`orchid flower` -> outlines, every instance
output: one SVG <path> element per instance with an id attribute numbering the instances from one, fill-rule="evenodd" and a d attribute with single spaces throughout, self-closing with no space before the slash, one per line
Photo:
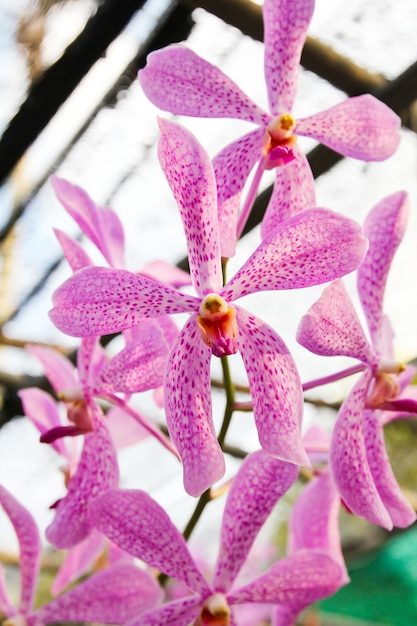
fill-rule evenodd
<path id="1" fill-rule="evenodd" d="M 167 423 L 170 434 L 183 462 L 185 490 L 192 495 L 199 495 L 224 474 L 224 462 L 222 452 L 216 438 L 211 417 L 210 360 L 212 354 L 219 357 L 241 352 L 246 368 L 253 398 L 254 414 L 262 447 L 272 455 L 299 464 L 307 461 L 300 437 L 302 402 L 301 384 L 293 359 L 281 338 L 265 323 L 232 303 L 235 299 L 257 291 L 300 288 L 328 281 L 353 270 L 362 261 L 367 245 L 358 226 L 350 220 L 325 209 L 307 211 L 289 220 L 265 239 L 236 275 L 223 288 L 214 172 L 209 157 L 191 133 L 179 125 L 161 120 L 160 162 L 179 206 L 186 235 L 192 280 L 198 296 L 191 296 L 127 271 L 97 267 L 80 270 L 60 287 L 53 296 L 54 308 L 50 313 L 52 320 L 61 331 L 78 336 L 101 335 L 123 330 L 139 324 L 143 318 L 186 312 L 192 313 L 173 346 L 166 369 L 165 388 Z"/>
<path id="2" fill-rule="evenodd" d="M 384 444 L 382 412 L 388 410 L 417 413 L 417 402 L 413 399 L 403 398 L 401 392 L 404 387 L 400 374 L 405 367 L 393 359 L 392 331 L 387 318 L 383 315 L 383 297 L 388 274 L 394 254 L 404 234 L 408 213 L 408 199 L 405 192 L 397 192 L 381 201 L 369 214 L 365 222 L 364 231 L 369 240 L 369 250 L 363 263 L 358 270 L 358 291 L 372 343 L 367 340 L 353 305 L 341 280 L 336 281 L 327 287 L 318 302 L 313 305 L 300 324 L 297 335 L 298 342 L 313 352 L 322 355 L 343 355 L 355 358 L 362 362 L 364 371 L 342 405 L 333 433 L 330 454 L 330 461 L 335 482 L 344 501 L 352 512 L 389 529 L 394 525 L 405 528 L 416 519 L 415 512 L 403 496 L 392 472 Z M 409 380 L 409 373 L 402 374 Z"/>
<path id="3" fill-rule="evenodd" d="M 191 623 L 214 624 L 221 626 L 235 625 L 234 606 L 255 603 L 292 603 L 305 605 L 329 595 L 339 586 L 343 574 L 341 566 L 329 555 L 319 551 L 302 548 L 289 557 L 277 562 L 265 573 L 243 587 L 235 588 L 235 580 L 259 531 L 276 502 L 288 489 L 297 477 L 297 466 L 270 457 L 261 449 L 247 457 L 235 478 L 228 496 L 223 517 L 219 553 L 211 585 L 204 579 L 192 557 L 183 538 L 162 508 L 146 492 L 131 490 L 114 490 L 94 501 L 90 510 L 91 517 L 97 528 L 125 550 L 168 575 L 184 583 L 189 589 L 189 595 L 146 612 L 130 621 L 128 626 L 187 626 Z"/>
<path id="4" fill-rule="evenodd" d="M 378 161 L 386 159 L 394 153 L 399 142 L 400 119 L 385 105 L 369 94 L 348 99 L 322 112 L 297 120 L 291 114 L 296 92 L 300 57 L 314 8 L 314 0 L 264 0 L 263 7 L 265 53 L 264 57 L 265 75 L 270 111 L 266 112 L 258 106 L 229 78 L 219 69 L 181 45 L 168 46 L 149 55 L 146 67 L 139 72 L 139 79 L 144 92 L 154 105 L 173 114 L 212 118 L 235 118 L 256 124 L 258 128 L 224 148 L 214 159 L 219 202 L 220 221 L 222 226 L 222 256 L 229 257 L 235 253 L 236 236 L 240 236 L 252 205 L 263 170 L 276 168 L 276 179 L 272 196 L 262 224 L 262 236 L 266 237 L 283 220 L 303 209 L 315 206 L 314 180 L 306 158 L 297 145 L 297 135 L 313 138 L 343 155 L 367 161 Z M 252 186 L 236 226 L 237 213 L 241 192 L 250 172 L 257 163 L 257 168 Z"/>
<path id="5" fill-rule="evenodd" d="M 4 623 L 10 626 L 42 626 L 49 623 L 65 621 L 84 621 L 114 624 L 123 624 L 138 614 L 151 608 L 160 602 L 160 589 L 156 581 L 150 574 L 128 562 L 120 562 L 95 574 L 66 593 L 37 609 L 33 606 L 40 566 L 41 544 L 38 530 L 32 515 L 0 484 L 0 503 L 12 523 L 17 536 L 20 548 L 20 568 L 21 584 L 20 599 L 16 607 L 12 603 L 6 587 L 3 572 L 0 565 L 0 610 L 8 619 Z"/>

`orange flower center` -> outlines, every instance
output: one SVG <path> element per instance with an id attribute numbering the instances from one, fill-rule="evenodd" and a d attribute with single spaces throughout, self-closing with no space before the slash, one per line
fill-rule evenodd
<path id="1" fill-rule="evenodd" d="M 238 349 L 237 342 L 238 330 L 235 309 L 229 306 L 225 300 L 220 296 L 212 293 L 207 295 L 203 300 L 200 306 L 200 314 L 197 318 L 197 323 L 200 329 L 201 335 L 204 343 L 212 349 L 213 355 L 220 357 L 236 353 Z"/>
<path id="2" fill-rule="evenodd" d="M 265 169 L 271 169 L 284 165 L 290 162 L 294 159 L 294 154 L 292 149 L 296 142 L 296 136 L 292 134 L 296 124 L 295 120 L 291 114 L 285 113 L 273 119 L 268 125 L 265 134 L 263 146 L 263 154 L 266 159 Z"/>

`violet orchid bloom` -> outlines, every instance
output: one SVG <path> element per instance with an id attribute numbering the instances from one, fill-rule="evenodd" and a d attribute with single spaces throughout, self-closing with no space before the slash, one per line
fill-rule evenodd
<path id="1" fill-rule="evenodd" d="M 333 433 L 330 454 L 330 462 L 335 481 L 342 498 L 352 512 L 388 529 L 394 526 L 406 527 L 416 519 L 415 513 L 402 494 L 391 468 L 384 444 L 382 412 L 388 410 L 417 413 L 417 404 L 414 399 L 399 397 L 404 385 L 398 375 L 405 367 L 393 360 L 392 331 L 383 311 L 383 299 L 386 282 L 392 259 L 405 231 L 408 213 L 408 200 L 405 192 L 397 192 L 381 201 L 370 213 L 365 221 L 364 232 L 370 240 L 369 249 L 365 259 L 358 271 L 358 291 L 368 326 L 371 342 L 367 340 L 351 301 L 340 279 L 326 288 L 322 296 L 311 308 L 300 324 L 297 335 L 298 342 L 313 352 L 324 356 L 343 355 L 359 359 L 364 365 L 364 371 L 342 405 Z"/>
<path id="2" fill-rule="evenodd" d="M 8 619 L 4 623 L 10 626 L 42 626 L 49 623 L 65 621 L 84 621 L 114 624 L 122 624 L 130 620 L 138 614 L 159 604 L 161 594 L 159 586 L 154 578 L 144 570 L 138 568 L 129 562 L 120 562 L 92 576 L 66 593 L 37 609 L 33 606 L 40 566 L 41 544 L 38 530 L 32 515 L 0 484 L 0 503 L 11 521 L 17 536 L 20 548 L 20 566 L 21 586 L 20 599 L 16 607 L 12 603 L 6 587 L 3 572 L 0 565 L 0 610 Z"/>
<path id="3" fill-rule="evenodd" d="M 300 288 L 328 281 L 351 271 L 362 261 L 368 244 L 356 223 L 325 209 L 307 211 L 295 216 L 273 232 L 256 250 L 236 275 L 223 288 L 214 172 L 209 157 L 191 133 L 179 125 L 161 120 L 160 162 L 179 206 L 186 234 L 191 275 L 198 297 L 188 295 L 130 272 L 99 267 L 83 269 L 65 282 L 53 295 L 54 308 L 50 313 L 52 320 L 61 331 L 77 336 L 100 335 L 123 330 L 139 324 L 143 318 L 185 312 L 192 313 L 173 346 L 167 365 L 165 383 L 166 410 L 168 429 L 183 462 L 185 490 L 192 495 L 198 495 L 222 477 L 224 472 L 223 454 L 217 441 L 211 416 L 210 373 L 211 354 L 220 357 L 240 351 L 247 371 L 261 446 L 272 455 L 299 464 L 308 462 L 301 440 L 302 392 L 298 372 L 289 351 L 280 337 L 261 320 L 231 303 L 238 298 L 257 291 Z"/>
<path id="4" fill-rule="evenodd" d="M 280 222 L 301 210 L 315 206 L 314 179 L 306 158 L 297 146 L 296 135 L 313 138 L 343 155 L 367 161 L 381 161 L 392 155 L 398 147 L 400 119 L 392 110 L 371 95 L 363 95 L 348 99 L 329 109 L 302 119 L 295 120 L 291 113 L 296 92 L 300 57 L 314 8 L 314 0 L 263 0 L 265 56 L 265 77 L 268 94 L 270 113 L 263 111 L 225 74 L 184 46 L 175 45 L 150 53 L 147 66 L 139 72 L 139 79 L 144 92 L 154 105 L 173 114 L 212 118 L 235 118 L 254 123 L 259 127 L 229 145 L 215 157 L 214 162 L 218 189 L 220 220 L 222 227 L 222 256 L 229 257 L 235 254 L 236 235 L 240 235 L 254 198 L 250 197 L 243 208 L 236 230 L 236 216 L 241 192 L 252 168 L 258 163 L 254 181 L 257 188 L 263 170 L 276 168 L 276 179 L 273 194 L 262 224 L 262 236 L 266 237 Z"/>
<path id="5" fill-rule="evenodd" d="M 168 575 L 183 582 L 189 589 L 189 595 L 142 614 L 129 622 L 129 626 L 187 626 L 192 623 L 209 624 L 215 623 L 221 626 L 236 625 L 233 606 L 255 603 L 287 604 L 296 603 L 307 604 L 331 594 L 339 585 L 342 570 L 339 564 L 327 554 L 304 548 L 276 563 L 265 573 L 243 587 L 235 588 L 235 580 L 259 531 L 276 502 L 288 489 L 297 477 L 297 466 L 273 458 L 260 450 L 247 457 L 235 478 L 228 496 L 223 517 L 219 553 L 211 585 L 204 579 L 192 557 L 184 540 L 163 509 L 143 491 L 112 491 L 95 500 L 90 510 L 91 516 L 98 529 L 127 551 Z"/>

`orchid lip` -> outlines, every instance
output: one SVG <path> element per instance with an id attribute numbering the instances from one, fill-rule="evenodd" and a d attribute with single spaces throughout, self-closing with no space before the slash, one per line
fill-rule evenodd
<path id="1" fill-rule="evenodd" d="M 237 341 L 238 329 L 236 319 L 236 313 L 234 308 L 228 305 L 226 301 L 219 295 L 211 293 L 204 298 L 200 306 L 200 314 L 197 318 L 197 323 L 199 327 L 203 341 L 206 345 L 210 347 L 214 356 L 221 357 L 237 353 L 238 348 Z"/>

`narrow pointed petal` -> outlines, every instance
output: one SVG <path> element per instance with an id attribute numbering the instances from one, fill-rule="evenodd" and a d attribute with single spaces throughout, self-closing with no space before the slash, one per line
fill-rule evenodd
<path id="1" fill-rule="evenodd" d="M 369 329 L 375 348 L 382 348 L 381 343 L 382 339 L 381 335 L 383 322 L 383 301 L 385 288 L 388 275 L 394 255 L 403 237 L 407 225 L 409 210 L 409 203 L 407 194 L 403 191 L 399 191 L 385 198 L 370 211 L 364 223 L 364 234 L 369 238 L 369 249 L 362 265 L 358 271 L 358 291 L 366 317 Z M 384 351 L 384 356 L 388 355 Z"/>
<path id="2" fill-rule="evenodd" d="M 391 518 L 382 501 L 377 489 L 368 463 L 363 431 L 363 423 L 366 397 L 372 377 L 372 372 L 369 368 L 362 374 L 343 404 L 338 416 L 333 432 L 330 451 L 330 463 L 333 476 L 336 486 L 342 499 L 353 513 L 366 519 L 370 522 L 391 530 L 393 526 Z"/>
<path id="3" fill-rule="evenodd" d="M 95 245 L 112 267 L 124 267 L 124 232 L 119 217 L 112 210 L 98 207 L 84 190 L 64 179 L 52 175 L 51 183 L 59 200 L 70 215 L 76 222 L 84 233 Z"/>
<path id="4" fill-rule="evenodd" d="M 30 344 L 26 346 L 27 351 L 34 355 L 41 363 L 44 369 L 46 376 L 57 394 L 64 389 L 76 386 L 78 383 L 75 366 L 65 357 L 56 350 L 45 347 L 32 345 Z"/>
<path id="5" fill-rule="evenodd" d="M 98 336 L 122 331 L 140 323 L 142 317 L 154 317 L 175 313 L 194 311 L 199 309 L 200 299 L 183 294 L 152 280 L 127 271 L 100 267 L 93 267 L 80 270 L 61 285 L 53 295 L 54 308 L 49 313 L 54 324 L 63 332 L 72 336 Z"/>
<path id="6" fill-rule="evenodd" d="M 327 209 L 310 209 L 297 214 L 282 224 L 263 241 L 239 271 L 227 284 L 219 294 L 228 302 L 256 291 L 300 288 L 323 283 L 340 277 L 356 269 L 364 258 L 367 247 L 367 240 L 363 237 L 359 224 Z"/>
<path id="7" fill-rule="evenodd" d="M 80 381 L 84 388 L 84 393 L 89 395 L 94 384 L 95 379 L 99 376 L 107 361 L 108 357 L 104 349 L 101 345 L 98 337 L 90 336 L 82 339 L 77 355 L 77 368 Z"/>
<path id="8" fill-rule="evenodd" d="M 159 160 L 179 208 L 186 236 L 191 278 L 197 293 L 201 295 L 212 291 L 217 292 L 222 284 L 219 225 L 218 224 L 216 183 L 212 164 L 207 153 L 192 134 L 181 125 L 160 118 L 159 122 L 161 136 L 158 146 Z"/>
<path id="9" fill-rule="evenodd" d="M 26 508 L 22 506 L 6 488 L 0 485 L 0 503 L 10 520 L 14 529 L 19 543 L 20 559 L 19 563 L 20 567 L 20 599 L 18 607 L 19 612 L 28 613 L 32 607 L 37 583 L 40 565 L 41 543 L 37 526 L 32 516 Z"/>
<path id="10" fill-rule="evenodd" d="M 165 386 L 165 405 L 167 424 L 171 438 L 179 453 L 183 464 L 185 489 L 190 495 L 198 496 L 223 477 L 225 469 L 223 454 L 217 441 L 211 414 L 211 399 L 210 370 L 211 350 L 202 341 L 194 314 L 185 325 L 173 347 L 167 364 Z"/>
<path id="11" fill-rule="evenodd" d="M 149 431 L 142 426 L 139 422 L 135 420 L 121 408 L 113 406 L 106 414 L 106 423 L 115 446 L 117 450 L 124 447 L 137 443 L 149 436 Z"/>
<path id="12" fill-rule="evenodd" d="M 297 120 L 295 131 L 296 134 L 313 138 L 341 154 L 365 161 L 383 161 L 394 154 L 400 141 L 400 118 L 388 107 L 373 96 L 367 94 L 348 99 L 326 110 L 303 119 Z"/>
<path id="13" fill-rule="evenodd" d="M 273 114 L 291 112 L 296 92 L 301 53 L 314 9 L 314 0 L 265 0 L 263 6 L 265 57 L 265 76 L 268 92 L 270 109 Z"/>
<path id="14" fill-rule="evenodd" d="M 261 235 L 263 239 L 269 236 L 281 223 L 303 210 L 312 208 L 316 206 L 315 195 L 315 187 L 314 178 L 309 164 L 304 154 L 303 155 L 296 144 L 293 149 L 295 157 L 294 160 L 284 166 L 276 168 L 276 179 L 274 185 L 273 192 L 263 219 L 261 226 Z"/>
<path id="15" fill-rule="evenodd" d="M 70 237 L 64 232 L 58 229 L 53 229 L 63 251 L 64 255 L 72 270 L 74 272 L 82 268 L 94 265 L 92 260 L 79 243 Z"/>
<path id="16" fill-rule="evenodd" d="M 107 429 L 102 422 L 96 430 L 85 435 L 84 446 L 75 475 L 71 478 L 66 496 L 57 505 L 54 519 L 46 530 L 46 537 L 51 544 L 58 549 L 70 548 L 86 538 L 91 530 L 92 526 L 88 516 L 88 507 L 91 501 L 102 493 L 117 486 L 119 477 L 118 470 L 116 452 Z"/>
<path id="17" fill-rule="evenodd" d="M 59 570 L 51 588 L 52 595 L 56 596 L 60 593 L 70 584 L 75 581 L 90 570 L 103 549 L 105 540 L 104 536 L 94 529 L 87 538 L 69 550 L 62 565 Z"/>
<path id="18" fill-rule="evenodd" d="M 130 563 L 118 563 L 95 574 L 66 593 L 41 608 L 37 614 L 44 623 L 66 621 L 77 622 L 96 622 L 108 624 L 123 624 L 142 612 L 148 610 L 158 604 L 161 598 L 161 588 L 153 576 Z"/>
<path id="19" fill-rule="evenodd" d="M 156 320 L 143 320 L 137 328 L 141 335 L 136 335 L 135 342 L 121 351 L 106 364 L 95 381 L 95 388 L 99 394 L 117 392 L 132 393 L 153 389 L 163 384 L 166 363 L 169 351 L 169 347 L 165 339 L 161 328 Z"/>
<path id="20" fill-rule="evenodd" d="M 244 562 L 261 527 L 277 502 L 282 497 L 297 478 L 298 470 L 297 466 L 274 458 L 260 450 L 248 456 L 244 462 L 234 480 L 228 496 L 223 517 L 219 555 L 212 586 L 215 591 L 226 592 L 232 585 Z"/>
<path id="21" fill-rule="evenodd" d="M 90 513 L 91 519 L 97 529 L 108 537 L 118 546 L 130 554 L 142 560 L 149 565 L 182 582 L 190 589 L 198 593 L 207 593 L 209 589 L 207 584 L 190 555 L 186 542 L 181 534 L 171 521 L 164 509 L 145 492 L 138 490 L 119 490 L 115 489 L 106 493 L 92 503 Z"/>
<path id="22" fill-rule="evenodd" d="M 310 466 L 301 438 L 301 426 L 303 402 L 301 382 L 293 359 L 282 339 L 265 322 L 242 309 L 235 307 L 239 331 L 238 344 L 247 372 L 253 405 L 254 416 L 261 446 L 267 453 L 291 463 Z"/>
<path id="23" fill-rule="evenodd" d="M 151 53 L 147 58 L 147 65 L 138 74 L 139 81 L 146 95 L 152 103 L 161 109 L 175 114 L 196 117 L 221 118 L 235 118 L 261 124 L 267 116 L 236 84 L 215 66 L 209 63 L 187 48 L 180 45 L 173 45 Z"/>
<path id="24" fill-rule="evenodd" d="M 366 411 L 364 419 L 364 438 L 367 451 L 367 458 L 374 482 L 380 496 L 391 518 L 393 525 L 404 529 L 416 520 L 416 513 L 404 496 L 393 473 L 388 455 L 386 450 L 382 426 L 379 411 Z"/>
<path id="25" fill-rule="evenodd" d="M 213 164 L 217 185 L 218 207 L 218 216 L 220 229 L 221 249 L 221 256 L 225 258 L 234 257 L 236 245 L 236 226 L 241 193 L 251 171 L 255 164 L 262 157 L 262 144 L 265 128 L 261 127 L 230 144 L 214 157 Z"/>
<path id="26" fill-rule="evenodd" d="M 202 600 L 199 595 L 185 597 L 173 602 L 168 603 L 151 611 L 141 615 L 127 624 L 127 626 L 188 626 L 195 623 L 195 620 L 198 616 L 201 610 Z"/>
<path id="27" fill-rule="evenodd" d="M 297 330 L 297 342 L 312 352 L 324 356 L 333 356 L 342 355 L 356 358 L 365 363 L 372 365 L 374 361 L 373 351 L 363 331 L 362 327 L 351 300 L 341 279 L 338 279 L 330 284 L 323 292 L 322 296 L 312 306 L 301 320 Z"/>
<path id="28" fill-rule="evenodd" d="M 251 583 L 229 594 L 227 598 L 230 604 L 238 604 L 249 602 L 287 604 L 304 607 L 335 592 L 340 587 L 341 568 L 332 558 L 325 554 L 308 550 L 302 550 L 291 556 L 280 560 L 263 575 L 256 579 Z"/>

